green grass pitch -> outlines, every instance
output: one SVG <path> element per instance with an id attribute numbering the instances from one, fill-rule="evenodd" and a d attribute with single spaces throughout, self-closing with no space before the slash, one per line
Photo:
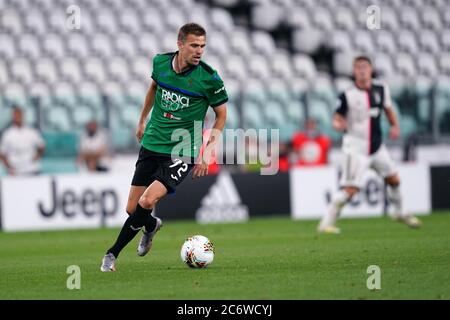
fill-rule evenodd
<path id="1" fill-rule="evenodd" d="M 248 224 L 200 225 L 193 222 L 167 222 L 155 239 L 152 251 L 144 258 L 136 256 L 137 238 L 125 248 L 118 260 L 116 273 L 100 273 L 99 266 L 104 252 L 115 239 L 119 229 L 107 229 L 41 232 L 0 233 L 0 299 L 450 299 L 450 213 L 438 213 L 423 217 L 424 227 L 414 231 L 401 223 L 391 222 L 389 218 L 344 219 L 339 222 L 343 232 L 339 235 L 316 235 L 315 230 L 317 221 L 293 221 L 288 218 L 252 219 Z M 206 269 L 190 269 L 180 261 L 180 248 L 187 235 L 201 234 L 209 237 L 215 245 L 216 253 L 214 263 Z M 67 290 L 66 282 L 69 275 L 66 271 L 69 265 L 78 265 L 81 270 L 81 289 Z M 369 265 L 378 265 L 381 271 L 381 290 L 369 290 L 366 285 L 368 276 L 367 269 Z"/>

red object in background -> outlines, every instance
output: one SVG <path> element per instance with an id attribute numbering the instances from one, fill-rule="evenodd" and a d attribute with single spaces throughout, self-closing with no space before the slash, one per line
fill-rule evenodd
<path id="1" fill-rule="evenodd" d="M 280 156 L 279 161 L 279 171 L 282 172 L 288 172 L 290 167 L 289 160 L 287 156 Z"/>
<path id="2" fill-rule="evenodd" d="M 220 166 L 217 163 L 215 151 L 214 151 L 211 158 L 211 162 L 208 167 L 208 175 L 214 175 L 218 174 L 220 170 Z M 200 155 L 203 155 L 204 149 L 206 148 L 207 142 L 209 138 L 210 134 L 210 129 L 204 129 L 203 132 L 203 143 L 200 151 Z"/>
<path id="3" fill-rule="evenodd" d="M 321 134 L 315 135 L 309 135 L 305 132 L 301 132 L 294 135 L 292 139 L 292 147 L 298 158 L 295 164 L 297 166 L 313 166 L 324 165 L 328 163 L 328 152 L 331 145 L 330 139 L 326 136 Z"/>

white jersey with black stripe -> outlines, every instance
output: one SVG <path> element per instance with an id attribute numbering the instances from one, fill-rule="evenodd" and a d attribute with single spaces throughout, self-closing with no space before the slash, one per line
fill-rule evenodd
<path id="1" fill-rule="evenodd" d="M 384 83 L 374 80 L 369 90 L 363 90 L 354 85 L 345 91 L 339 96 L 338 105 L 336 112 L 345 117 L 347 122 L 347 130 L 343 138 L 343 147 L 344 151 L 352 152 L 356 152 L 364 154 L 372 154 L 376 152 L 382 144 L 381 121 L 381 114 L 384 109 L 392 106 L 392 103 L 388 87 Z"/>

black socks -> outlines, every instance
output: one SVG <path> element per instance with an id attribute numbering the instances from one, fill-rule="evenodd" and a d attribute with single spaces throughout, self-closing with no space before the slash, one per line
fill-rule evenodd
<path id="1" fill-rule="evenodd" d="M 156 219 L 151 215 L 152 209 L 146 209 L 142 208 L 139 204 L 137 204 L 136 211 L 128 217 L 123 226 L 115 243 L 106 253 L 111 253 L 117 258 L 122 249 L 132 240 L 143 226 L 145 226 L 145 230 L 149 232 L 153 231 L 156 226 Z"/>

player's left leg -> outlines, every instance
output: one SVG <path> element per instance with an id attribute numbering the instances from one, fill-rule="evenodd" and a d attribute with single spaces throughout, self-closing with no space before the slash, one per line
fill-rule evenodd
<path id="1" fill-rule="evenodd" d="M 421 225 L 421 221 L 416 217 L 410 214 L 405 213 L 403 205 L 403 199 L 400 190 L 400 179 L 398 174 L 394 174 L 385 178 L 385 181 L 387 185 L 387 195 L 389 202 L 393 205 L 394 209 L 394 214 L 393 212 L 392 218 L 397 221 L 402 222 L 412 228 L 419 228 Z"/>
<path id="2" fill-rule="evenodd" d="M 394 163 L 391 158 L 385 146 L 383 144 L 375 155 L 372 165 L 372 168 L 382 176 L 384 177 L 385 182 L 387 185 L 387 197 L 389 202 L 393 207 L 393 211 L 392 218 L 397 221 L 403 222 L 413 228 L 420 227 L 421 223 L 419 219 L 405 212 L 404 208 L 403 199 L 400 189 L 400 178 Z"/>

